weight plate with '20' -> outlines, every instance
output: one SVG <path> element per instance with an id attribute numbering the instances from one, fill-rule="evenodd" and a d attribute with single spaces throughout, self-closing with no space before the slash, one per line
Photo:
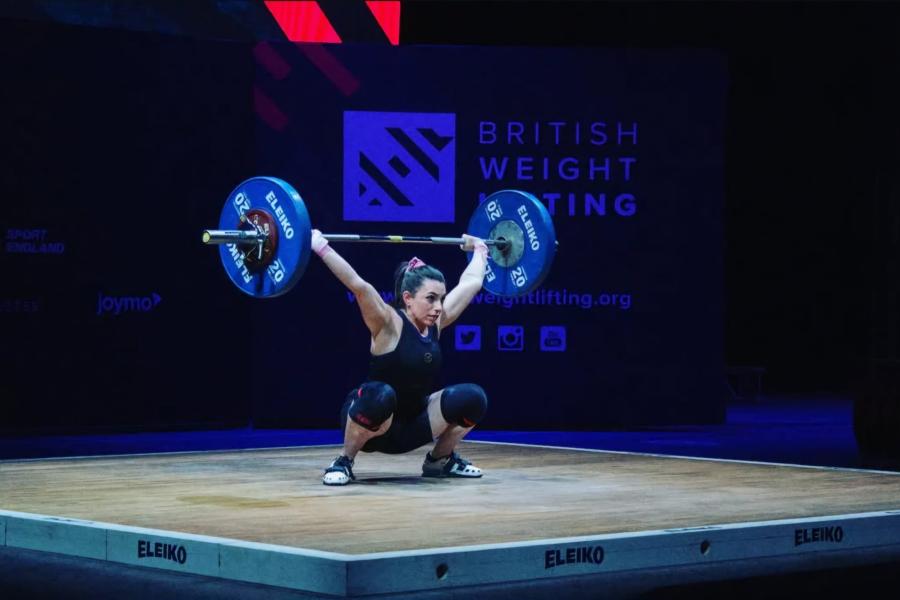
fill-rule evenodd
<path id="1" fill-rule="evenodd" d="M 556 250 L 556 234 L 550 215 L 545 206 L 532 194 L 519 190 L 501 190 L 487 196 L 471 217 L 467 233 L 485 239 L 506 239 L 510 245 L 509 250 L 501 251 L 497 246 L 489 249 L 488 269 L 483 285 L 489 292 L 503 296 L 518 296 L 528 294 L 540 285 L 550 270 Z"/>

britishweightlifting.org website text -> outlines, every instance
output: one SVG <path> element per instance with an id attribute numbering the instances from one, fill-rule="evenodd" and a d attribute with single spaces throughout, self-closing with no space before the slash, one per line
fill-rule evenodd
<path id="1" fill-rule="evenodd" d="M 508 309 L 517 306 L 569 306 L 583 309 L 602 308 L 614 308 L 627 311 L 632 305 L 632 294 L 628 292 L 613 292 L 591 293 L 552 289 L 539 288 L 534 291 L 522 296 L 512 297 L 504 297 L 484 292 L 477 293 L 472 301 L 472 305 L 493 305 Z M 378 292 L 384 301 L 389 304 L 394 301 L 394 292 L 382 290 Z M 350 292 L 346 292 L 348 301 L 355 302 L 355 296 Z"/>

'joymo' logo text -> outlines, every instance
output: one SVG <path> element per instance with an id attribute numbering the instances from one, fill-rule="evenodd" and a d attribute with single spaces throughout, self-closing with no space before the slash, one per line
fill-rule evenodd
<path id="1" fill-rule="evenodd" d="M 161 301 L 161 296 L 156 293 L 152 293 L 148 296 L 104 296 L 102 292 L 98 293 L 97 312 L 97 316 L 110 315 L 117 316 L 127 312 L 148 312 L 154 309 Z"/>

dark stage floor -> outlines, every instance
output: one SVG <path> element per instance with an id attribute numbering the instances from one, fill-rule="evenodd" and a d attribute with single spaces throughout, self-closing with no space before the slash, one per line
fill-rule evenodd
<path id="1" fill-rule="evenodd" d="M 886 464 L 860 455 L 852 430 L 852 401 L 838 396 L 765 396 L 753 403 L 735 404 L 728 407 L 726 424 L 711 426 L 654 427 L 625 431 L 474 431 L 467 439 L 650 453 L 853 468 L 891 468 Z M 11 436 L 0 437 L 0 459 L 10 459 L 279 447 L 338 444 L 342 439 L 338 430 L 285 430 L 244 428 L 227 430 L 166 432 L 93 435 Z"/>

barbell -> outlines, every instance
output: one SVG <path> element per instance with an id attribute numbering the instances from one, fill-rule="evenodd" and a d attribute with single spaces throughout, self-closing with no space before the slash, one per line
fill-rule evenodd
<path id="1" fill-rule="evenodd" d="M 275 297 L 286 293 L 295 286 L 304 273 L 310 258 L 311 225 L 308 211 L 298 192 L 288 183 L 278 178 L 262 176 L 245 180 L 230 193 L 221 212 L 218 229 L 203 230 L 202 241 L 206 244 L 219 245 L 221 260 L 228 276 L 241 291 L 255 298 Z M 527 294 L 537 288 L 549 272 L 558 245 L 552 220 L 546 208 L 536 197 L 524 191 L 508 189 L 495 192 L 487 196 L 471 216 L 467 230 L 469 234 L 483 239 L 489 248 L 487 268 L 483 288 L 499 296 L 518 296 Z M 350 234 L 322 234 L 330 242 L 369 242 L 462 245 L 465 239 L 456 237 Z"/>

